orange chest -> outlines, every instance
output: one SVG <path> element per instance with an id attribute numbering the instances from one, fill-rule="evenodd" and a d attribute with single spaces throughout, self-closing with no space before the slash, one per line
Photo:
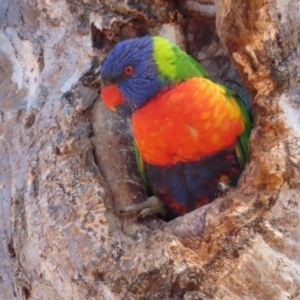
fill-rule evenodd
<path id="1" fill-rule="evenodd" d="M 239 107 L 234 103 L 225 98 L 223 94 L 218 93 L 214 90 L 211 82 L 204 81 L 200 78 L 195 78 L 181 84 L 151 100 L 135 112 L 132 117 L 132 125 L 134 137 L 143 160 L 154 165 L 169 165 L 184 161 L 195 161 L 206 155 L 212 154 L 225 148 L 232 145 L 236 140 L 237 136 L 241 133 L 244 127 L 240 115 Z"/>

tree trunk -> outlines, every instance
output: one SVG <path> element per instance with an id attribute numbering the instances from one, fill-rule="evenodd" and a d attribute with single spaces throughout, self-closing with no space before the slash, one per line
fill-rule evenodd
<path id="1" fill-rule="evenodd" d="M 0 246 L 0 299 L 279 299 L 300 299 L 300 227 L 299 223 L 300 169 L 300 123 L 299 116 L 300 34 L 299 1 L 293 0 L 217 0 L 171 1 L 89 1 L 3 0 L 0 9 L 0 132 L 2 142 L 0 146 L 0 196 L 1 241 Z M 118 115 L 107 110 L 99 99 L 97 79 L 102 62 L 115 43 L 127 37 L 159 34 L 167 37 L 194 56 L 217 81 L 234 88 L 249 105 L 251 98 L 254 126 L 250 141 L 250 158 L 237 188 L 212 203 L 169 223 L 153 218 L 138 221 L 135 217 L 121 218 L 118 212 L 122 207 L 145 200 L 146 194 L 134 162 L 128 110 L 122 108 Z M 234 66 L 250 93 L 251 97 L 236 74 Z"/>

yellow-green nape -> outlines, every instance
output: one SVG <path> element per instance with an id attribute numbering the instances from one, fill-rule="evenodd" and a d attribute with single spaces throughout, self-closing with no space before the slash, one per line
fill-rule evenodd
<path id="1" fill-rule="evenodd" d="M 168 40 L 160 36 L 152 37 L 153 43 L 153 57 L 158 68 L 161 79 L 166 79 L 170 81 L 176 81 L 178 82 L 186 80 L 193 77 L 203 77 L 211 80 L 204 70 L 201 65 L 190 56 L 179 48 L 177 45 L 173 44 Z"/>
<path id="2" fill-rule="evenodd" d="M 159 70 L 160 74 L 162 77 L 166 77 L 172 80 L 176 78 L 176 54 L 175 54 L 173 49 L 174 45 L 168 40 L 162 37 L 158 36 L 154 36 L 153 38 L 152 36 L 153 44 L 153 56 Z"/>

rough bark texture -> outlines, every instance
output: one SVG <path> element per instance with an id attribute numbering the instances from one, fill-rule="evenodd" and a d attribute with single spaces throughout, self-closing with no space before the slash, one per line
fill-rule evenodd
<path id="1" fill-rule="evenodd" d="M 0 299 L 242 299 L 300 299 L 300 227 L 299 223 L 300 169 L 300 124 L 299 115 L 300 35 L 299 2 L 295 0 L 217 0 L 187 1 L 49 1 L 45 0 L 13 1 L 3 0 L 0 9 L 0 154 L 0 221 Z M 145 200 L 145 192 L 135 166 L 131 143 L 129 116 L 125 108 L 118 114 L 113 114 L 105 108 L 98 98 L 97 74 L 107 53 L 118 40 L 145 34 L 161 34 L 178 43 L 202 63 L 210 74 L 220 82 L 233 87 L 248 102 L 249 96 L 237 77 L 228 55 L 253 97 L 254 128 L 250 142 L 250 158 L 237 188 L 230 191 L 226 196 L 185 216 L 168 223 L 155 219 L 120 218 L 117 213 L 121 207 Z M 218 38 L 215 24 L 222 42 Z"/>

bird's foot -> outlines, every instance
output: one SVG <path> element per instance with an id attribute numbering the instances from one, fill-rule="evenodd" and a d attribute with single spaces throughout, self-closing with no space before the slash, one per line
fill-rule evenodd
<path id="1" fill-rule="evenodd" d="M 219 182 L 218 185 L 218 189 L 216 194 L 217 194 L 216 196 L 218 197 L 223 195 L 231 188 L 228 185 L 222 182 Z"/>
<path id="2" fill-rule="evenodd" d="M 165 216 L 166 212 L 164 204 L 160 199 L 155 196 L 153 196 L 149 198 L 144 202 L 139 204 L 132 205 L 120 210 L 120 213 L 123 214 L 129 215 L 138 213 L 139 217 L 144 218 L 148 216 L 151 216 L 155 214 L 159 214 L 163 217 Z"/>

